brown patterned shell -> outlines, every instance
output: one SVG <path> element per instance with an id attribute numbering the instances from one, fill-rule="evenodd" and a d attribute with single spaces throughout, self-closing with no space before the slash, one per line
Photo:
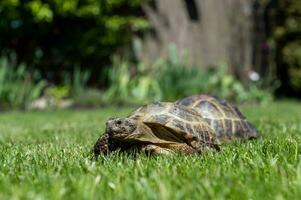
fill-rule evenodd
<path id="1" fill-rule="evenodd" d="M 239 139 L 247 139 L 258 138 L 259 134 L 255 127 L 252 125 L 238 109 L 236 106 L 216 97 L 211 96 L 207 95 L 193 95 L 195 96 L 190 96 L 180 100 L 175 103 L 181 105 L 191 108 L 195 109 L 208 123 L 212 129 L 214 129 L 218 139 L 223 141 Z"/>
<path id="2" fill-rule="evenodd" d="M 158 137 L 162 138 L 166 137 L 170 140 L 182 142 L 184 141 L 188 143 L 196 139 L 203 143 L 210 144 L 217 144 L 216 136 L 214 132 L 203 118 L 193 109 L 183 106 L 172 103 L 156 102 L 143 106 L 139 108 L 133 113 L 128 117 L 132 119 L 140 120 L 151 128 L 155 134 L 162 133 L 165 134 Z M 161 131 L 163 127 L 166 131 Z"/>

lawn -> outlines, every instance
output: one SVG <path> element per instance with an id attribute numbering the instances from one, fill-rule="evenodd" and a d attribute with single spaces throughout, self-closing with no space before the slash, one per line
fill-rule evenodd
<path id="1" fill-rule="evenodd" d="M 96 160 L 90 158 L 89 153 L 96 140 L 103 132 L 105 120 L 112 116 L 125 116 L 130 112 L 130 108 L 110 108 L 86 111 L 87 110 L 42 112 L 17 112 L 1 113 L 0 118 L 0 199 L 145 199 L 246 199 L 301 199 L 301 104 L 294 102 L 278 102 L 263 106 L 245 106 L 241 108 L 245 114 L 258 128 L 262 134 L 262 139 L 240 143 L 235 143 L 224 146 L 221 152 L 203 155 L 186 157 L 178 155 L 167 157 L 148 157 L 144 155 L 135 156 L 114 154 L 108 157 L 102 157 Z"/>

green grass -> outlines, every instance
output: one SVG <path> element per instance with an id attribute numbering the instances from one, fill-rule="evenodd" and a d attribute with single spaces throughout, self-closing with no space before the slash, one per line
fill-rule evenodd
<path id="1" fill-rule="evenodd" d="M 131 109 L 110 108 L 101 110 L 85 111 L 30 112 L 26 113 L 18 112 L 4 113 L 0 115 L 0 199 L 162 199 L 263 199 L 301 199 L 301 104 L 294 102 L 279 102 L 264 106 L 254 106 L 242 107 L 243 111 L 258 128 L 262 134 L 262 139 L 243 143 L 237 143 L 226 145 L 221 152 L 203 155 L 186 157 L 178 155 L 167 157 L 155 157 L 149 158 L 143 155 L 135 156 L 113 154 L 109 157 L 93 160 L 88 156 L 92 146 L 104 129 L 104 122 L 111 116 L 125 116 Z"/>

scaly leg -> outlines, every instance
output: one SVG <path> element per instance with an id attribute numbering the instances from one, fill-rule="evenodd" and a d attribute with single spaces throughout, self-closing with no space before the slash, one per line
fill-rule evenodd
<path id="1" fill-rule="evenodd" d="M 93 152 L 94 156 L 103 155 L 107 155 L 119 149 L 120 151 L 125 152 L 135 148 L 136 146 L 132 144 L 129 143 L 112 140 L 109 136 L 109 134 L 105 133 L 98 139 L 92 150 L 92 154 Z"/>

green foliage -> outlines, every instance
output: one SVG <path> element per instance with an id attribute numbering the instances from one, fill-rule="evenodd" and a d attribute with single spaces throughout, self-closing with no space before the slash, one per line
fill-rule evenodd
<path id="1" fill-rule="evenodd" d="M 295 41 L 288 44 L 283 48 L 284 63 L 288 66 L 289 83 L 293 88 L 296 92 L 297 91 L 301 92 L 301 39 L 299 42 Z"/>
<path id="2" fill-rule="evenodd" d="M 31 0 L 27 1 L 15 0 L 2 0 L 0 4 L 0 55 L 10 52 L 16 52 L 19 61 L 25 62 L 32 67 L 41 69 L 46 78 L 50 80 L 58 80 L 62 83 L 61 79 L 66 70 L 72 72 L 75 65 L 95 72 L 93 79 L 97 80 L 102 71 L 101 67 L 109 63 L 110 56 L 119 48 L 130 44 L 132 33 L 148 28 L 148 22 L 142 17 L 140 5 L 143 0 L 132 0 L 128 1 L 124 0 L 91 0 L 87 1 L 75 0 Z"/>
<path id="3" fill-rule="evenodd" d="M 137 65 L 132 65 L 128 62 L 118 60 L 118 62 L 114 61 L 114 64 L 109 72 L 110 85 L 109 89 L 105 92 L 106 101 L 112 103 L 142 103 L 161 100 L 168 101 L 173 101 L 190 95 L 206 93 L 205 94 L 215 95 L 230 100 L 240 102 L 251 101 L 263 103 L 273 100 L 272 91 L 260 89 L 257 85 L 253 84 L 246 88 L 228 72 L 227 67 L 222 65 L 215 70 L 205 71 L 189 64 L 185 58 L 179 55 L 175 48 L 171 48 L 169 57 L 164 60 L 160 60 L 152 66 L 147 67 L 141 63 Z"/>
<path id="4" fill-rule="evenodd" d="M 293 89 L 297 93 L 301 93 L 301 36 L 301 1 L 297 0 L 283 1 L 278 1 L 273 18 L 274 24 L 273 34 L 271 38 L 274 43 L 275 43 L 278 50 L 278 62 L 277 64 L 281 67 L 279 76 L 284 80 L 280 80 L 284 83 L 288 82 L 289 87 Z M 285 74 L 285 76 L 282 75 Z"/>
<path id="5" fill-rule="evenodd" d="M 208 74 L 207 73 L 208 81 L 208 90 L 210 93 L 223 98 L 238 102 L 257 102 L 265 104 L 273 100 L 274 87 L 270 86 L 270 89 L 264 89 L 257 83 L 251 83 L 246 87 L 243 86 L 241 82 L 234 78 L 235 77 L 228 72 L 227 66 L 222 65 L 216 70 Z"/>
<path id="6" fill-rule="evenodd" d="M 92 74 L 88 71 L 82 71 L 77 67 L 76 67 L 71 75 L 65 74 L 65 79 L 64 84 L 67 86 L 69 86 L 70 94 L 69 92 L 69 97 L 73 97 L 74 98 L 81 95 L 87 89 L 88 85 L 88 81 L 91 75 Z"/>
<path id="7" fill-rule="evenodd" d="M 54 86 L 47 88 L 46 92 L 49 96 L 54 98 L 55 101 L 59 101 L 61 100 L 69 97 L 71 92 L 70 91 L 70 86 L 69 88 L 66 84 L 65 86 Z"/>
<path id="8" fill-rule="evenodd" d="M 294 102 L 278 102 L 263 106 L 255 106 L 241 107 L 243 112 L 258 128 L 262 135 L 262 139 L 243 142 L 232 143 L 222 147 L 221 151 L 216 153 L 210 152 L 206 154 L 197 156 L 171 156 L 147 157 L 143 155 L 132 156 L 121 154 L 115 154 L 108 157 L 101 157 L 97 160 L 91 159 L 89 153 L 93 145 L 105 129 L 105 123 L 110 116 L 126 116 L 131 110 L 127 108 L 108 108 L 99 110 L 44 112 L 21 112 L 5 113 L 0 116 L 0 199 L 160 199 L 164 200 L 187 199 L 299 199 L 301 195 L 301 120 L 300 103 Z"/>
<path id="9" fill-rule="evenodd" d="M 43 80 L 37 81 L 39 74 L 35 72 L 31 74 L 27 71 L 26 66 L 23 64 L 17 65 L 12 61 L 6 58 L 2 57 L 0 60 L 0 107 L 6 108 L 14 108 L 12 109 L 19 108 L 26 109 L 32 101 L 36 99 L 41 96 L 43 90 L 47 83 Z"/>
<path id="10" fill-rule="evenodd" d="M 143 64 L 139 64 L 138 66 L 131 66 L 129 62 L 122 61 L 116 57 L 113 62 L 113 66 L 109 72 L 110 85 L 109 89 L 105 92 L 105 101 L 113 103 L 140 103 L 150 100 L 148 99 L 156 100 L 160 100 L 162 97 L 161 91 L 157 81 L 155 79 L 152 72 L 147 70 Z M 133 74 L 130 73 L 133 72 Z"/>
<path id="11" fill-rule="evenodd" d="M 163 99 L 166 100 L 173 100 L 181 98 L 194 94 L 204 93 L 209 91 L 209 78 L 208 74 L 194 66 L 190 65 L 185 57 L 180 56 L 175 48 L 171 47 L 170 50 L 169 56 L 167 59 L 158 61 L 154 67 L 156 75 L 156 80 L 157 80 L 161 90 Z"/>
<path id="12" fill-rule="evenodd" d="M 44 98 L 47 100 L 49 108 L 56 109 L 64 107 L 64 106 L 69 107 L 74 103 L 77 106 L 85 107 L 94 105 L 95 106 L 99 106 L 100 104 L 97 105 L 92 103 L 99 101 L 98 95 L 93 92 L 91 94 L 92 89 L 88 89 L 88 80 L 91 74 L 87 71 L 83 71 L 76 67 L 72 73 L 64 73 L 64 85 L 56 85 L 50 86 L 45 90 L 45 94 Z M 90 98 L 97 98 L 94 100 Z M 67 102 L 68 106 L 65 106 Z"/>

